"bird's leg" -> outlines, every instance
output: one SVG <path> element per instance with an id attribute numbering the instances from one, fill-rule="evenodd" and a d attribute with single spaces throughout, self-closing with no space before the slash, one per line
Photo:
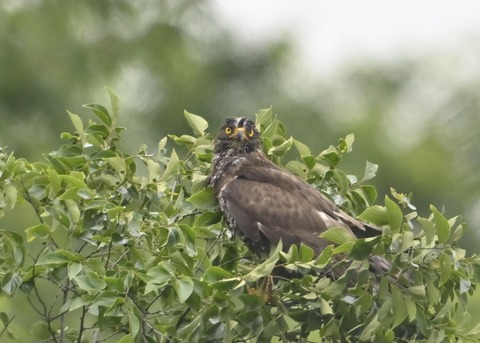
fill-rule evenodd
<path id="1" fill-rule="evenodd" d="M 272 294 L 273 292 L 273 277 L 274 276 L 270 275 L 263 278 L 260 288 L 256 288 L 252 287 L 249 288 L 249 294 L 251 294 L 263 297 L 264 301 L 269 304 L 276 304 L 278 299 Z"/>

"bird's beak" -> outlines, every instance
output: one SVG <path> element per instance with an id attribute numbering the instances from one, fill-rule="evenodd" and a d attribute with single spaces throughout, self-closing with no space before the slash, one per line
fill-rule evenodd
<path id="1" fill-rule="evenodd" d="M 235 129 L 234 134 L 238 137 L 236 138 L 240 141 L 247 139 L 247 135 L 245 133 L 245 128 L 241 127 Z"/>

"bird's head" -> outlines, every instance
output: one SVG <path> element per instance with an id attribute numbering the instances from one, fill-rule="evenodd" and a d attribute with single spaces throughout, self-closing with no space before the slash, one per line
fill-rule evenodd
<path id="1" fill-rule="evenodd" d="M 261 146 L 260 132 L 256 129 L 255 124 L 252 120 L 244 117 L 239 118 L 230 118 L 226 119 L 225 125 L 222 126 L 218 134 L 215 144 L 214 153 L 220 153 L 224 151 L 231 150 L 236 153 L 253 151 Z"/>

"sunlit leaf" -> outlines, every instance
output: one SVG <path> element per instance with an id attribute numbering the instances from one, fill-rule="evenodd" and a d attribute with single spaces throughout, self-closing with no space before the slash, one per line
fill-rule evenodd
<path id="1" fill-rule="evenodd" d="M 320 234 L 320 237 L 325 239 L 333 243 L 338 244 L 342 244 L 346 242 L 353 242 L 356 240 L 354 235 L 348 230 L 346 228 L 340 227 L 333 227 Z"/>
<path id="2" fill-rule="evenodd" d="M 361 182 L 369 180 L 375 177 L 376 174 L 378 170 L 378 165 L 367 161 L 366 164 L 365 171 L 363 176 Z"/>
<path id="3" fill-rule="evenodd" d="M 295 139 L 293 141 L 295 147 L 301 156 L 311 156 L 311 152 L 309 148 L 306 145 L 299 141 Z"/>
<path id="4" fill-rule="evenodd" d="M 430 205 L 430 209 L 433 213 L 435 222 L 435 226 L 437 230 L 438 237 L 438 241 L 441 243 L 446 243 L 450 236 L 450 226 L 447 219 L 432 205 Z"/>
<path id="5" fill-rule="evenodd" d="M 257 112 L 256 119 L 256 125 L 260 126 L 261 125 L 267 126 L 271 124 L 273 117 L 272 111 L 272 107 L 266 109 L 262 109 Z"/>
<path id="6" fill-rule="evenodd" d="M 396 231 L 400 230 L 403 220 L 403 215 L 402 211 L 398 205 L 394 202 L 387 196 L 385 196 L 385 206 L 387 214 L 389 224 L 392 231 Z"/>
<path id="7" fill-rule="evenodd" d="M 208 127 L 208 122 L 203 118 L 197 115 L 188 112 L 185 109 L 184 114 L 189 125 L 192 129 L 194 133 L 194 135 L 198 137 L 204 135 L 205 131 Z"/>
<path id="8" fill-rule="evenodd" d="M 378 225 L 379 226 L 386 225 L 389 221 L 389 220 L 386 208 L 378 205 L 375 205 L 368 208 L 362 213 L 357 217 L 359 219 L 363 221 Z"/>
<path id="9" fill-rule="evenodd" d="M 112 123 L 117 116 L 118 116 L 119 106 L 119 100 L 117 95 L 111 88 L 107 87 L 105 87 L 108 93 L 112 110 L 112 114 L 113 114 L 111 117 Z"/>
<path id="10" fill-rule="evenodd" d="M 250 282 L 255 281 L 262 277 L 270 275 L 278 260 L 279 260 L 279 256 L 278 252 L 282 249 L 281 241 L 277 246 L 275 250 L 271 253 L 269 258 L 262 263 L 256 266 L 253 270 L 243 277 L 245 281 Z"/>
<path id="11" fill-rule="evenodd" d="M 67 112 L 76 130 L 80 136 L 82 136 L 84 131 L 83 121 L 81 119 L 78 115 L 68 111 Z"/>
<path id="12" fill-rule="evenodd" d="M 427 219 L 419 217 L 418 220 L 424 233 L 425 233 L 426 241 L 427 244 L 431 244 L 434 240 L 436 236 L 436 231 L 433 223 Z"/>
<path id="13" fill-rule="evenodd" d="M 16 203 L 17 199 L 17 190 L 14 185 L 10 184 L 6 184 L 3 188 L 3 191 L 4 193 L 10 208 L 13 209 Z"/>
<path id="14" fill-rule="evenodd" d="M 105 158 L 104 160 L 110 164 L 118 173 L 126 173 L 127 170 L 125 160 L 119 157 L 111 157 L 109 158 Z"/>
<path id="15" fill-rule="evenodd" d="M 112 125 L 112 119 L 109 114 L 108 111 L 104 106 L 96 104 L 86 104 L 82 106 L 92 111 L 99 119 L 107 125 L 110 126 Z"/>
<path id="16" fill-rule="evenodd" d="M 169 160 L 167 164 L 164 172 L 159 181 L 164 181 L 169 179 L 175 176 L 180 168 L 180 164 L 178 156 L 175 151 L 175 149 L 172 149 L 172 152 Z"/>

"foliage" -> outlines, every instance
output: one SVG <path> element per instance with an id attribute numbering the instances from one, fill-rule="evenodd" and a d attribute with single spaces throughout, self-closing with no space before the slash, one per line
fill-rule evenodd
<path id="1" fill-rule="evenodd" d="M 466 305 L 479 277 L 479 258 L 465 256 L 465 251 L 455 246 L 465 227 L 458 217 L 448 219 L 432 205 L 429 218 L 419 217 L 407 196 L 392 190 L 392 197 L 386 197 L 383 206 L 376 204 L 376 189 L 364 183 L 375 175 L 378 166 L 367 162 L 364 176 L 358 179 L 336 168 L 344 155 L 351 151 L 355 136 L 349 135 L 319 154 L 312 153 L 308 147 L 292 137 L 287 138 L 285 126 L 267 109 L 258 111 L 256 121 L 262 132 L 265 152 L 277 163 L 296 153 L 284 166 L 323 192 L 343 208 L 361 219 L 383 227 L 384 235 L 371 239 L 354 239 L 335 227 L 323 235 L 333 243 L 316 258 L 308 246 L 293 247 L 285 253 L 278 245 L 266 260 L 260 261 L 226 230 L 209 191 L 204 185 L 212 154 L 212 136 L 207 133 L 208 122 L 200 117 L 185 111 L 185 117 L 194 134 L 170 135 L 160 140 L 156 154 L 150 154 L 145 146 L 131 156 L 119 147 L 122 128 L 117 126 L 118 98 L 110 90 L 111 112 L 100 105 L 85 105 L 95 117 L 87 123 L 74 113 L 68 113 L 76 132 L 60 135 L 65 142 L 58 150 L 45 155 L 45 161 L 31 162 L 0 150 L 0 209 L 26 203 L 34 209 L 39 223 L 25 229 L 25 235 L 4 228 L 0 230 L 1 257 L 0 274 L 3 296 L 13 296 L 20 292 L 27 294 L 32 308 L 42 318 L 30 328 L 35 339 L 56 342 L 98 342 L 110 339 L 119 342 L 228 342 L 313 341 L 437 342 L 478 341 L 480 329 L 470 326 Z M 375 275 L 370 272 L 367 256 L 382 255 L 393 265 L 388 273 Z M 12 318 L 8 312 L 0 312 L 4 335 L 15 336 L 9 326 Z M 323 274 L 331 268 L 346 270 L 338 280 L 332 280 Z"/>

